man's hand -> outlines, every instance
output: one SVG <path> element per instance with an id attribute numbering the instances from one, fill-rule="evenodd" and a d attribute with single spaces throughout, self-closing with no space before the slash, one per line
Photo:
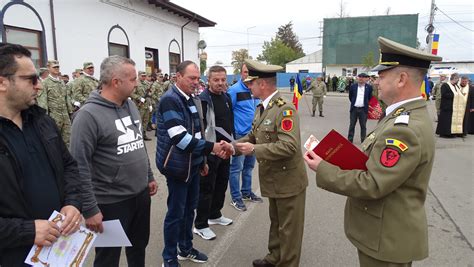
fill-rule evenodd
<path id="1" fill-rule="evenodd" d="M 323 159 L 316 154 L 312 151 L 307 151 L 304 155 L 304 159 L 309 167 L 314 171 L 316 171 L 319 165 Z"/>
<path id="2" fill-rule="evenodd" d="M 214 143 L 213 149 L 212 152 L 217 156 L 223 159 L 229 158 L 231 152 L 229 152 L 233 149 L 231 145 L 228 143 L 224 141 L 220 141 L 219 143 Z"/>
<path id="3" fill-rule="evenodd" d="M 154 180 L 148 183 L 149 191 L 150 196 L 154 196 L 157 192 L 158 188 L 158 184 L 157 184 L 156 180 Z"/>
<path id="4" fill-rule="evenodd" d="M 40 246 L 51 246 L 57 239 L 60 235 L 60 230 L 58 225 L 57 225 L 53 222 L 46 220 L 36 220 L 34 221 L 35 225 L 35 235 L 34 244 Z"/>
<path id="5" fill-rule="evenodd" d="M 251 143 L 247 142 L 243 143 L 236 143 L 235 145 L 238 151 L 239 151 L 244 155 L 249 155 L 253 153 L 254 153 L 255 145 Z"/>
<path id="6" fill-rule="evenodd" d="M 207 176 L 209 172 L 209 168 L 208 163 L 207 165 L 206 163 L 200 171 L 200 175 L 203 176 Z"/>
<path id="7" fill-rule="evenodd" d="M 233 145 L 227 142 L 222 140 L 220 143 L 222 146 L 225 153 L 225 158 L 223 159 L 226 159 L 235 154 L 235 151 Z"/>
<path id="8" fill-rule="evenodd" d="M 100 212 L 85 220 L 87 228 L 97 233 L 102 233 L 103 231 L 103 223 L 102 225 L 103 216 L 101 212 Z"/>
<path id="9" fill-rule="evenodd" d="M 75 232 L 79 229 L 80 224 L 82 221 L 82 217 L 78 209 L 75 207 L 71 205 L 67 205 L 62 208 L 60 212 L 62 214 L 66 217 L 65 218 L 61 225 L 61 233 L 65 236 L 67 236 Z"/>

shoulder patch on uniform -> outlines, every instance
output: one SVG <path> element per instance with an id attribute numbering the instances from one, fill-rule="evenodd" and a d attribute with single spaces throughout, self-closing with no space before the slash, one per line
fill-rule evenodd
<path id="1" fill-rule="evenodd" d="M 293 115 L 293 111 L 291 110 L 284 110 L 283 113 L 283 117 L 291 117 Z"/>
<path id="2" fill-rule="evenodd" d="M 393 114 L 392 117 L 396 117 L 400 115 L 404 110 L 405 112 L 405 108 L 404 107 L 400 107 L 402 108 L 398 108 Z"/>
<path id="3" fill-rule="evenodd" d="M 408 148 L 408 146 L 404 143 L 396 139 L 392 138 L 388 138 L 384 140 L 387 146 L 394 146 L 398 148 L 403 152 L 407 150 Z"/>
<path id="4" fill-rule="evenodd" d="M 281 126 L 282 130 L 287 132 L 292 130 L 293 126 L 293 120 L 290 118 L 284 118 L 281 123 Z"/>
<path id="5" fill-rule="evenodd" d="M 395 166 L 398 162 L 401 156 L 398 150 L 392 148 L 386 147 L 382 152 L 380 158 L 380 163 L 384 166 L 389 168 Z"/>
<path id="6" fill-rule="evenodd" d="M 394 124 L 395 125 L 400 125 L 400 124 L 404 125 L 408 125 L 409 123 L 409 117 L 410 113 L 408 112 L 401 112 L 396 118 Z"/>

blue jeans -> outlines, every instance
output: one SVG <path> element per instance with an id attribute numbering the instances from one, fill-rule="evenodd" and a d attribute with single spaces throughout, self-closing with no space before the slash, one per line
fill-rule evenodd
<path id="1" fill-rule="evenodd" d="M 199 184 L 200 180 L 199 173 L 199 168 L 193 166 L 192 171 L 192 176 L 187 183 L 179 181 L 173 178 L 166 177 L 169 194 L 167 200 L 168 211 L 167 211 L 164 222 L 164 240 L 165 246 L 162 253 L 163 258 L 165 261 L 173 259 L 177 259 L 177 246 L 179 246 L 180 251 L 186 252 L 193 248 L 192 240 L 193 238 L 192 228 L 194 220 L 195 210 L 197 207 L 199 196 Z"/>
<path id="2" fill-rule="evenodd" d="M 251 192 L 252 172 L 255 165 L 256 158 L 255 155 L 250 155 L 246 156 L 240 155 L 242 156 L 233 156 L 231 159 L 230 171 L 229 180 L 229 184 L 232 200 L 242 199 L 242 195 L 249 195 Z M 236 134 L 235 139 L 239 139 L 245 135 Z M 240 178 L 242 175 L 242 188 L 240 188 Z"/>

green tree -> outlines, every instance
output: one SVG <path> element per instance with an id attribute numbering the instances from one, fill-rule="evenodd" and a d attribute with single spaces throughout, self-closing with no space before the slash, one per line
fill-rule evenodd
<path id="1" fill-rule="evenodd" d="M 287 63 L 301 57 L 301 54 L 295 51 L 291 48 L 284 44 L 283 41 L 277 38 L 272 38 L 270 42 L 265 41 L 263 47 L 262 54 L 256 58 L 261 61 L 265 61 L 269 64 L 271 64 L 283 66 Z"/>
<path id="2" fill-rule="evenodd" d="M 232 51 L 232 61 L 231 63 L 234 69 L 234 74 L 239 74 L 245 59 L 250 58 L 250 59 L 253 57 L 249 57 L 247 49 L 238 49 L 240 50 Z"/>
<path id="3" fill-rule="evenodd" d="M 278 28 L 278 32 L 276 34 L 276 38 L 282 41 L 285 45 L 289 47 L 298 53 L 299 55 L 304 56 L 304 52 L 303 51 L 302 46 L 293 30 L 293 25 L 291 20 L 290 22 L 286 24 L 281 26 Z"/>
<path id="4" fill-rule="evenodd" d="M 371 50 L 370 52 L 368 52 L 366 56 L 362 57 L 362 65 L 368 70 L 372 69 L 376 64 L 375 65 L 374 54 Z"/>

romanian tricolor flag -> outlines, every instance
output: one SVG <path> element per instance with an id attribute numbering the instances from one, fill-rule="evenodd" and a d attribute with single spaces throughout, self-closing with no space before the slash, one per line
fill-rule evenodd
<path id="1" fill-rule="evenodd" d="M 389 146 L 389 145 L 392 146 L 398 147 L 402 152 L 408 149 L 408 146 L 404 143 L 396 139 L 390 138 L 389 138 L 384 141 L 386 141 L 386 145 Z"/>
<path id="2" fill-rule="evenodd" d="M 431 88 L 430 89 L 430 84 L 428 80 L 428 77 L 429 76 L 425 75 L 424 79 L 420 88 L 421 96 L 426 100 L 427 100 L 430 94 Z"/>
<path id="3" fill-rule="evenodd" d="M 437 55 L 439 42 L 439 34 L 434 34 L 433 37 L 432 46 L 431 50 L 432 49 L 431 53 L 434 55 Z"/>
<path id="4" fill-rule="evenodd" d="M 296 109 L 298 110 L 298 102 L 301 97 L 302 97 L 303 93 L 303 89 L 299 76 L 299 74 L 297 74 L 295 83 L 293 89 L 294 94 L 293 97 L 293 104 L 294 104 Z"/>

